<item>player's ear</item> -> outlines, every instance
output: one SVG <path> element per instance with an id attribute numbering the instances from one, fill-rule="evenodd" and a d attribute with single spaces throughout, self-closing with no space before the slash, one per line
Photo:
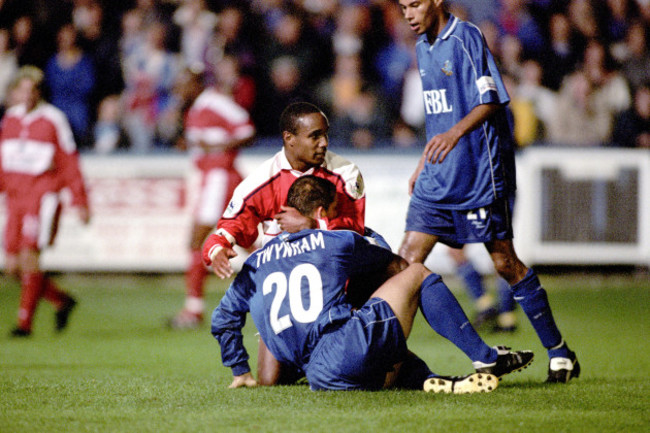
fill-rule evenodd
<path id="1" fill-rule="evenodd" d="M 282 138 L 284 143 L 289 144 L 294 136 L 291 132 L 285 130 L 285 131 L 282 132 Z"/>
<path id="2" fill-rule="evenodd" d="M 312 218 L 317 219 L 321 219 L 327 217 L 327 210 L 322 206 L 318 206 L 313 212 L 311 216 Z"/>

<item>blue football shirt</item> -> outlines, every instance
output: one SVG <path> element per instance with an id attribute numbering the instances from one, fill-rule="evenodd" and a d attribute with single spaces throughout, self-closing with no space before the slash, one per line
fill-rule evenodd
<path id="1" fill-rule="evenodd" d="M 514 156 L 514 142 L 505 111 L 509 98 L 493 57 L 489 50 L 479 29 L 474 25 L 450 15 L 447 25 L 431 45 L 424 34 L 416 42 L 416 52 L 423 89 L 427 139 L 446 132 L 468 114 L 472 109 L 481 104 L 494 103 L 505 107 L 473 131 L 461 138 L 455 148 L 448 154 L 443 163 L 426 164 L 415 185 L 412 199 L 437 208 L 457 210 L 474 209 L 489 205 L 497 198 L 504 197 L 515 189 Z"/>
<path id="2" fill-rule="evenodd" d="M 248 356 L 243 346 L 241 330 L 244 326 L 246 313 L 249 311 L 259 333 L 271 353 L 281 362 L 301 368 L 309 361 L 309 357 L 321 334 L 331 327 L 346 321 L 351 317 L 351 307 L 347 302 L 345 294 L 347 282 L 351 276 L 383 270 L 394 255 L 390 250 L 371 244 L 363 237 L 352 231 L 304 230 L 294 234 L 283 233 L 252 254 L 225 294 L 221 302 L 212 315 L 212 332 L 221 344 L 223 365 L 233 368 L 233 374 L 238 375 L 248 371 Z"/>

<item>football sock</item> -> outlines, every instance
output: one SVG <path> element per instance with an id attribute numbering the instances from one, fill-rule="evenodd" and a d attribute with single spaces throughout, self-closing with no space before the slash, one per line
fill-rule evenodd
<path id="1" fill-rule="evenodd" d="M 395 387 L 405 389 L 418 390 L 423 388 L 424 381 L 428 378 L 434 376 L 434 374 L 429 368 L 424 361 L 412 352 L 408 352 L 406 360 L 403 362 L 395 382 Z"/>
<path id="2" fill-rule="evenodd" d="M 516 304 L 514 300 L 512 290 L 510 286 L 507 281 L 497 275 L 496 285 L 497 283 L 497 290 L 499 297 L 499 313 L 511 312 L 516 309 Z"/>
<path id="3" fill-rule="evenodd" d="M 548 349 L 555 348 L 562 343 L 562 337 L 553 317 L 548 300 L 547 295 L 534 271 L 530 268 L 524 279 L 512 286 L 514 298 L 520 305 L 533 326 L 544 347 Z M 568 357 L 568 348 L 564 349 L 560 347 L 553 350 L 558 353 L 565 353 Z"/>
<path id="4" fill-rule="evenodd" d="M 495 349 L 488 346 L 481 338 L 473 327 L 456 299 L 444 283 L 439 275 L 433 273 L 424 280 L 421 287 L 420 307 L 425 318 L 429 324 L 437 333 L 451 341 L 459 348 L 473 361 L 480 361 L 488 364 L 496 361 L 497 353 Z"/>
<path id="5" fill-rule="evenodd" d="M 38 302 L 42 294 L 43 288 L 44 274 L 41 272 L 24 272 L 21 276 L 21 292 L 18 316 L 18 328 L 25 330 L 31 330 L 32 322 Z"/>
<path id="6" fill-rule="evenodd" d="M 473 300 L 476 300 L 485 294 L 485 289 L 483 283 L 483 279 L 480 273 L 478 272 L 470 261 L 467 261 L 457 266 L 457 272 L 464 282 L 467 290 Z"/>
<path id="7" fill-rule="evenodd" d="M 208 272 L 203 263 L 201 250 L 191 250 L 190 263 L 186 273 L 186 293 L 188 297 L 203 298 L 204 292 L 204 283 L 207 276 Z"/>
<path id="8" fill-rule="evenodd" d="M 57 286 L 49 277 L 45 276 L 43 279 L 43 289 L 42 294 L 43 298 L 54 305 L 57 310 L 61 308 L 69 297 L 67 294 L 60 290 Z"/>

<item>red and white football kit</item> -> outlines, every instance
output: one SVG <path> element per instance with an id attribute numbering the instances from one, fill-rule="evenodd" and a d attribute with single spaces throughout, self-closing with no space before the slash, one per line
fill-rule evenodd
<path id="1" fill-rule="evenodd" d="M 51 104 L 42 102 L 27 114 L 23 105 L 13 107 L 8 110 L 3 120 L 0 135 L 0 164 L 4 187 L 7 197 L 8 218 L 5 230 L 5 248 L 8 254 L 14 254 L 25 248 L 29 248 L 38 250 L 49 245 L 53 240 L 60 207 L 60 191 L 67 187 L 72 192 L 72 205 L 88 207 L 88 200 L 82 176 L 79 167 L 78 155 L 70 126 L 64 114 Z"/>
<path id="2" fill-rule="evenodd" d="M 193 217 L 195 226 L 214 227 L 225 208 L 236 187 L 243 179 L 235 167 L 235 160 L 239 151 L 233 144 L 253 138 L 255 131 L 249 113 L 231 98 L 209 87 L 199 95 L 185 117 L 185 134 L 190 150 L 194 157 L 194 164 L 201 173 L 200 188 Z M 190 252 L 190 262 L 186 272 L 186 299 L 185 306 L 178 317 L 172 320 L 177 322 L 174 326 L 182 327 L 202 320 L 203 307 L 204 283 L 208 273 L 203 263 L 200 247 Z"/>
<path id="3" fill-rule="evenodd" d="M 61 208 L 60 191 L 68 187 L 72 194 L 72 205 L 88 208 L 88 199 L 79 166 L 78 155 L 70 126 L 64 114 L 54 106 L 41 101 L 35 108 L 27 113 L 25 105 L 21 105 L 10 108 L 3 119 L 0 134 L 0 172 L 6 197 L 8 215 L 5 231 L 5 249 L 8 255 L 14 255 L 23 250 L 39 251 L 54 241 Z M 21 296 L 18 317 L 18 326 L 13 335 L 28 335 L 31 331 L 32 320 L 39 300 L 42 296 L 57 308 L 57 331 L 65 327 L 69 313 L 76 303 L 70 296 L 56 287 L 55 283 L 39 270 L 21 270 Z"/>
<path id="4" fill-rule="evenodd" d="M 250 247 L 259 236 L 258 227 L 261 222 L 264 237 L 266 241 L 282 232 L 274 217 L 285 203 L 289 188 L 297 178 L 306 175 L 314 175 L 328 180 L 336 185 L 337 195 L 337 217 L 327 222 L 328 229 L 349 229 L 364 235 L 365 201 L 365 189 L 361 174 L 357 166 L 340 156 L 328 151 L 324 162 L 321 166 L 302 172 L 292 169 L 283 149 L 266 161 L 250 175 L 237 187 L 229 204 L 218 224 L 216 233 L 209 236 L 203 247 L 203 259 L 208 266 L 211 262 L 210 255 L 216 247 L 230 247 L 236 244 L 245 248 Z"/>
<path id="5" fill-rule="evenodd" d="M 201 172 L 201 189 L 194 217 L 197 224 L 212 226 L 216 224 L 235 188 L 243 178 L 233 166 L 238 153 L 238 149 L 225 149 L 233 141 L 245 140 L 253 137 L 255 130 L 248 112 L 237 104 L 229 97 L 209 88 L 200 94 L 188 112 L 185 122 L 185 133 L 190 149 L 193 154 L 195 165 Z"/>

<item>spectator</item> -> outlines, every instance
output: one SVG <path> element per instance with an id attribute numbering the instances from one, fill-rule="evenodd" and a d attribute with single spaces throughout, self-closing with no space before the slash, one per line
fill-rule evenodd
<path id="1" fill-rule="evenodd" d="M 541 140 L 545 139 L 547 126 L 552 120 L 553 114 L 556 108 L 557 94 L 542 84 L 543 70 L 540 63 L 532 59 L 523 62 L 521 70 L 522 72 L 519 84 L 516 89 L 517 98 L 531 103 L 538 123 L 535 135 L 533 140 Z M 519 140 L 520 147 L 523 143 Z M 531 142 L 526 143 L 531 145 Z"/>
<path id="2" fill-rule="evenodd" d="M 625 43 L 624 47 L 620 47 L 618 59 L 622 64 L 622 73 L 633 88 L 637 87 L 650 79 L 650 46 L 648 42 L 648 26 L 638 19 L 631 22 L 625 39 Z"/>
<path id="3" fill-rule="evenodd" d="M 8 30 L 0 27 L 0 118 L 7 107 L 7 100 L 8 88 L 18 68 L 16 56 L 10 49 L 10 34 Z"/>
<path id="4" fill-rule="evenodd" d="M 537 139 L 539 128 L 539 120 L 535 113 L 534 105 L 531 101 L 519 95 L 519 83 L 516 77 L 505 74 L 501 76 L 510 98 L 509 109 L 512 115 L 513 131 L 516 146 L 519 148 L 528 146 Z"/>
<path id="5" fill-rule="evenodd" d="M 361 72 L 362 62 L 359 54 L 338 54 L 335 59 L 334 73 L 321 82 L 316 88 L 314 93 L 319 106 L 323 107 L 324 112 L 332 116 L 342 115 L 351 109 L 352 104 L 365 82 Z"/>
<path id="6" fill-rule="evenodd" d="M 283 56 L 271 61 L 270 82 L 260 89 L 259 98 L 259 102 L 254 113 L 255 124 L 260 137 L 270 137 L 278 134 L 278 127 L 280 116 L 284 107 L 289 106 L 292 102 L 303 101 L 309 101 L 311 98 L 302 85 L 300 64 L 298 60 L 291 56 Z"/>
<path id="7" fill-rule="evenodd" d="M 49 90 L 52 104 L 62 110 L 69 120 L 76 142 L 80 148 L 88 147 L 91 118 L 90 97 L 95 84 L 95 69 L 91 59 L 77 44 L 77 33 L 72 24 L 66 24 L 57 32 L 57 53 L 48 61 L 45 71 L 45 83 Z"/>
<path id="8" fill-rule="evenodd" d="M 586 73 L 580 70 L 575 72 L 566 78 L 559 92 L 557 104 L 547 128 L 547 138 L 555 144 L 570 146 L 600 146 L 609 140 L 612 128 L 612 117 L 605 107 L 596 104 L 593 95 L 593 86 Z"/>
<path id="9" fill-rule="evenodd" d="M 120 147 L 124 147 L 123 132 L 121 126 L 121 103 L 118 95 L 110 95 L 102 100 L 97 109 L 98 114 L 96 122 L 93 128 L 93 134 L 94 142 L 93 147 L 95 152 L 101 154 L 106 154 L 114 152 Z"/>
<path id="10" fill-rule="evenodd" d="M 628 31 L 629 26 L 633 18 L 639 13 L 634 0 L 606 0 L 606 5 L 607 11 L 604 25 L 605 33 L 605 37 L 609 44 L 613 44 L 615 45 L 623 41 Z"/>
<path id="11" fill-rule="evenodd" d="M 389 43 L 380 50 L 375 60 L 375 66 L 388 112 L 392 116 L 399 112 L 399 104 L 401 97 L 404 78 L 406 72 L 410 67 L 414 60 L 412 52 L 415 41 L 414 35 L 407 23 L 401 16 L 401 13 L 396 2 L 389 2 L 393 7 L 388 9 L 393 17 L 389 29 L 391 37 Z"/>
<path id="12" fill-rule="evenodd" d="M 523 52 L 526 56 L 534 56 L 539 54 L 542 50 L 545 42 L 540 28 L 528 11 L 526 2 L 523 0 L 500 0 L 500 12 L 498 22 L 500 28 L 504 35 L 508 35 L 516 37 L 521 43 Z"/>
<path id="13" fill-rule="evenodd" d="M 400 109 L 400 116 L 394 127 L 393 135 L 393 139 L 398 147 L 409 147 L 418 145 L 425 141 L 426 137 L 425 130 L 425 115 L 422 97 L 422 84 L 417 62 L 414 57 L 411 67 L 405 74 Z"/>
<path id="14" fill-rule="evenodd" d="M 214 73 L 216 66 L 221 60 L 226 52 L 237 58 L 238 67 L 242 73 L 248 76 L 257 74 L 257 56 L 249 39 L 245 35 L 246 16 L 241 8 L 230 6 L 225 8 L 219 13 L 217 24 L 209 42 L 202 53 L 202 63 L 204 68 L 204 77 L 206 86 L 214 85 L 217 81 Z"/>
<path id="15" fill-rule="evenodd" d="M 598 22 L 594 5 L 591 0 L 570 0 L 567 9 L 567 15 L 571 23 L 572 28 L 576 31 L 579 52 L 583 50 L 589 40 L 601 37 L 601 31 Z"/>
<path id="16" fill-rule="evenodd" d="M 645 23 L 650 23 L 650 0 L 636 0 L 636 2 L 640 12 L 640 15 Z"/>
<path id="17" fill-rule="evenodd" d="M 245 109 L 250 113 L 252 110 L 256 101 L 256 86 L 254 80 L 249 76 L 242 74 L 238 57 L 227 53 L 222 58 L 215 66 L 215 74 L 216 80 L 215 87 L 224 94 L 231 96 L 236 103 Z"/>
<path id="18" fill-rule="evenodd" d="M 580 51 L 578 47 L 577 38 L 568 17 L 562 13 L 554 13 L 549 20 L 549 36 L 550 40 L 546 51 L 543 56 L 544 80 L 547 86 L 553 90 L 558 90 L 565 76 L 574 71 L 580 56 Z"/>
<path id="19" fill-rule="evenodd" d="M 17 19 L 12 26 L 12 35 L 14 50 L 17 57 L 19 66 L 32 65 L 42 68 L 47 60 L 48 56 L 47 51 L 47 39 L 35 32 L 33 18 L 27 14 Z"/>
<path id="20" fill-rule="evenodd" d="M 167 107 L 170 102 L 170 94 L 178 72 L 178 64 L 175 57 L 165 46 L 166 25 L 161 22 L 155 22 L 146 29 L 146 40 L 144 45 L 138 45 L 131 54 L 123 60 L 123 64 L 126 87 L 124 94 L 126 114 L 122 120 L 131 144 L 131 150 L 137 153 L 141 153 L 151 151 L 155 145 L 166 149 L 173 144 L 165 141 L 156 143 L 156 136 L 160 115 Z"/>
<path id="21" fill-rule="evenodd" d="M 91 56 L 95 69 L 96 84 L 91 99 L 93 120 L 97 116 L 96 112 L 99 104 L 107 96 L 120 94 L 124 88 L 124 84 L 121 69 L 118 44 L 119 34 L 111 27 L 103 7 L 95 1 L 89 1 L 82 13 L 76 7 L 73 12 L 73 23 L 79 34 L 79 45 L 81 49 Z M 83 18 L 78 16 L 83 14 Z"/>
<path id="22" fill-rule="evenodd" d="M 614 146 L 622 147 L 650 149 L 650 80 L 637 87 L 634 93 L 633 104 L 632 108 L 622 113 L 617 117 L 612 140 Z"/>
<path id="23" fill-rule="evenodd" d="M 523 53 L 523 47 L 520 40 L 515 36 L 509 35 L 505 35 L 500 38 L 499 43 L 500 49 L 497 51 L 499 64 L 501 69 L 504 73 L 508 74 L 517 79 L 521 76 L 521 65 Z"/>
<path id="24" fill-rule="evenodd" d="M 391 125 L 384 105 L 378 102 L 384 98 L 375 90 L 369 86 L 363 86 L 351 102 L 350 109 L 333 116 L 331 130 L 332 141 L 358 149 L 367 150 L 386 142 L 390 135 Z"/>
<path id="25" fill-rule="evenodd" d="M 207 7 L 205 0 L 183 0 L 182 4 L 175 12 L 173 16 L 174 23 L 180 27 L 181 31 L 180 42 L 181 56 L 184 66 L 191 68 L 196 71 L 205 71 L 205 66 L 203 60 L 203 55 L 208 46 L 213 31 L 217 23 L 217 15 L 210 11 Z"/>
<path id="26" fill-rule="evenodd" d="M 263 53 L 264 64 L 271 65 L 276 59 L 289 56 L 297 61 L 300 72 L 300 84 L 304 84 L 309 85 L 317 82 L 322 73 L 317 68 L 318 63 L 317 58 L 313 53 L 318 52 L 318 45 L 312 35 L 306 30 L 302 16 L 296 12 L 290 12 L 284 14 L 280 19 L 279 23 L 272 29 L 271 38 L 264 44 Z"/>
<path id="27" fill-rule="evenodd" d="M 584 70 L 593 87 L 594 93 L 594 103 L 605 108 L 610 114 L 612 118 L 619 113 L 629 108 L 631 103 L 631 98 L 628 84 L 622 74 L 616 69 L 616 65 L 606 46 L 601 41 L 593 39 L 589 41 L 584 52 L 582 69 Z"/>

